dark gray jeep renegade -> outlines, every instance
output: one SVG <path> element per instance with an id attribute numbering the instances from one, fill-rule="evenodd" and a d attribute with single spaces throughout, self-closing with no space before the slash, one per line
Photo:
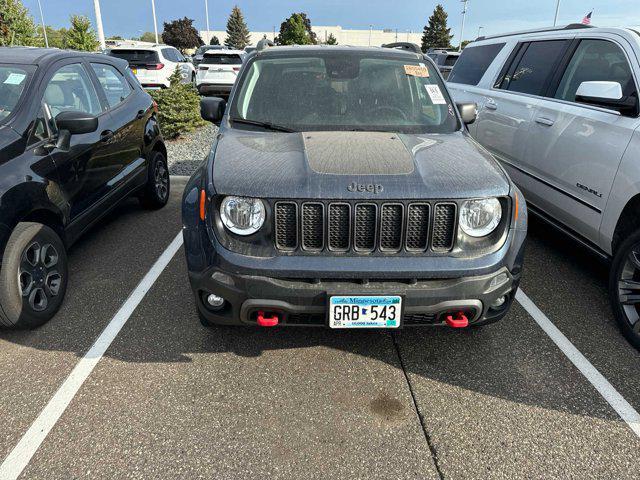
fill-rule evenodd
<path id="1" fill-rule="evenodd" d="M 527 220 L 526 206 L 522 195 L 494 159 L 471 139 L 464 124 L 475 120 L 475 105 L 454 105 L 434 63 L 409 44 L 396 44 L 386 48 L 320 47 L 267 47 L 263 44 L 248 59 L 228 100 L 205 98 L 201 103 L 202 117 L 220 126 L 207 159 L 190 179 L 183 200 L 184 238 L 189 275 L 202 323 L 271 326 L 326 326 L 332 328 L 393 328 L 419 326 L 463 327 L 491 323 L 507 314 L 520 279 Z"/>

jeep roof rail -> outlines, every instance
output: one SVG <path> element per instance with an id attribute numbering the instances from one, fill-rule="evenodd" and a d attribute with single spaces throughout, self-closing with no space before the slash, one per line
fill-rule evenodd
<path id="1" fill-rule="evenodd" d="M 417 54 L 422 55 L 423 53 L 420 47 L 416 44 L 408 42 L 394 42 L 396 43 L 383 44 L 381 48 L 386 48 L 399 49 L 416 53 Z"/>
<path id="2" fill-rule="evenodd" d="M 498 38 L 520 35 L 538 33 L 551 32 L 558 31 L 579 29 L 590 28 L 595 28 L 591 25 L 586 25 L 578 23 L 575 23 L 560 27 L 549 27 L 534 29 L 511 32 L 500 34 L 485 36 L 477 37 L 475 41 L 479 41 Z"/>
<path id="3" fill-rule="evenodd" d="M 274 47 L 275 45 L 272 41 L 266 38 L 264 38 L 258 42 L 256 46 L 256 50 L 259 52 L 264 50 L 269 47 Z"/>

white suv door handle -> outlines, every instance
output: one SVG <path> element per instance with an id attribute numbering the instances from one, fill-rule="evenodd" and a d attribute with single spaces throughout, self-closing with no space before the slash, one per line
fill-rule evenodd
<path id="1" fill-rule="evenodd" d="M 487 109 L 492 110 L 497 110 L 497 105 L 493 99 L 489 99 L 486 103 L 485 106 Z"/>
<path id="2" fill-rule="evenodd" d="M 535 119 L 536 123 L 546 126 L 553 126 L 555 122 L 554 121 L 554 120 L 544 117 L 538 117 Z"/>

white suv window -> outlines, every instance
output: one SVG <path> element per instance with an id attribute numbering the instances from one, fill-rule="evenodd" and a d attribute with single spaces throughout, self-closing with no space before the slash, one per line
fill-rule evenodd
<path id="1" fill-rule="evenodd" d="M 473 47 L 469 46 L 464 49 L 453 69 L 448 80 L 451 83 L 457 83 L 471 85 L 476 85 L 478 84 L 488 68 L 505 45 L 505 43 L 492 44 Z"/>
<path id="2" fill-rule="evenodd" d="M 555 94 L 555 98 L 572 102 L 576 102 L 576 93 L 581 83 L 587 81 L 610 81 L 617 82 L 621 85 L 624 96 L 637 96 L 637 91 L 631 68 L 624 53 L 620 47 L 611 41 L 590 39 L 581 41 L 566 69 Z"/>

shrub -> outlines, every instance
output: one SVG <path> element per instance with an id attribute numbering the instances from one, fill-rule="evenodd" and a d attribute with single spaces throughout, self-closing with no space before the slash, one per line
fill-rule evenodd
<path id="1" fill-rule="evenodd" d="M 159 120 L 163 135 L 168 139 L 172 139 L 189 132 L 206 123 L 200 118 L 199 97 L 193 85 L 182 83 L 182 74 L 178 66 L 170 78 L 170 88 L 149 92 L 158 105 L 159 116 Z"/>

